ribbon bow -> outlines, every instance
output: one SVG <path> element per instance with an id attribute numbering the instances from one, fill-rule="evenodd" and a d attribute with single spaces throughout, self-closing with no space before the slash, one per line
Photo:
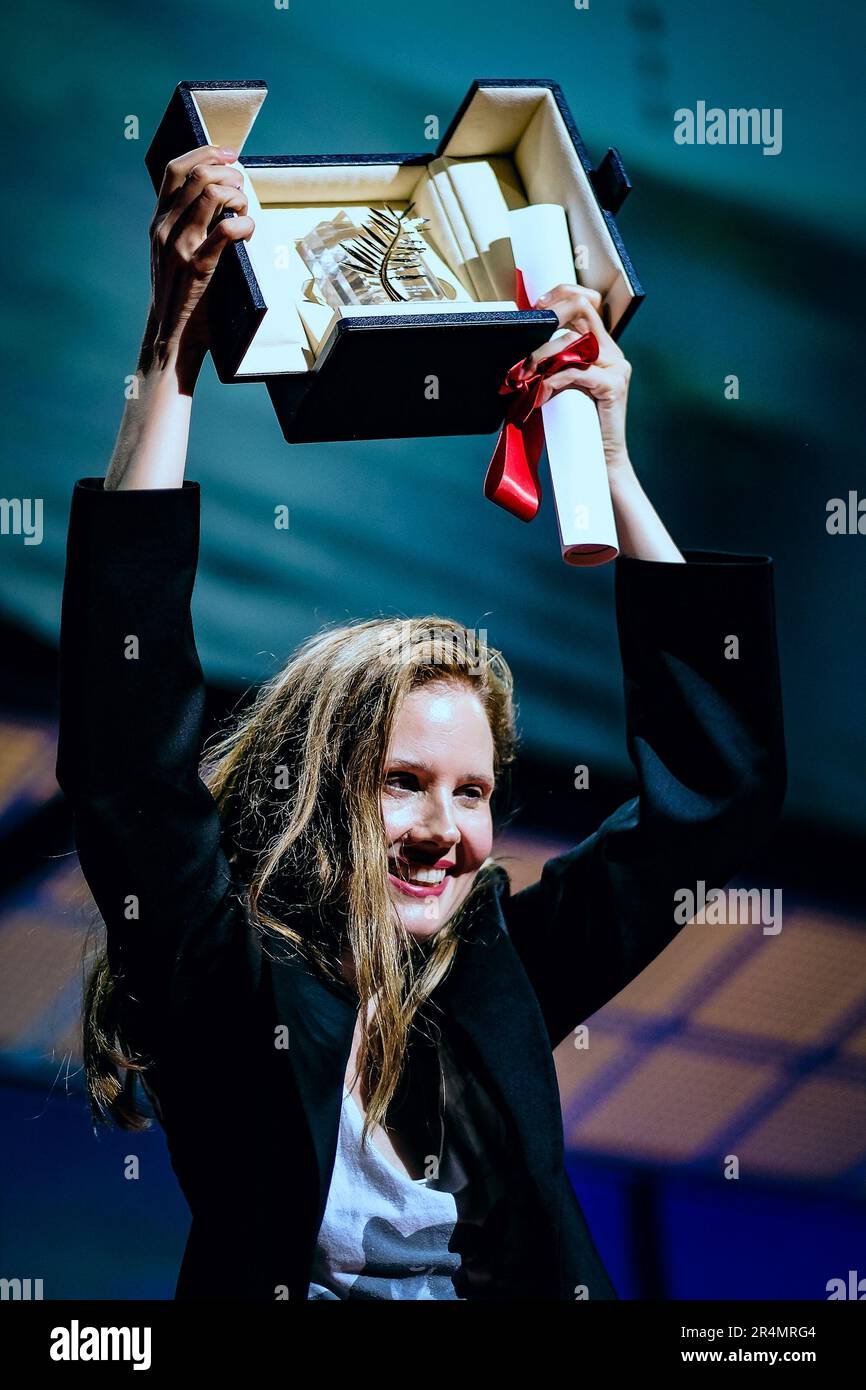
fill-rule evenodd
<path id="1" fill-rule="evenodd" d="M 536 370 L 528 367 L 525 360 L 514 365 L 508 372 L 498 394 L 510 396 L 505 418 L 485 479 L 483 495 L 525 521 L 531 521 L 540 507 L 541 493 L 538 468 L 544 437 L 540 398 L 546 378 L 569 367 L 585 369 L 598 359 L 599 343 L 594 333 L 588 332 L 545 359 Z"/>

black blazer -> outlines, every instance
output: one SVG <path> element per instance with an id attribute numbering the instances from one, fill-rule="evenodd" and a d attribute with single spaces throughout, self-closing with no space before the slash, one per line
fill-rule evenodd
<path id="1" fill-rule="evenodd" d="M 147 491 L 105 491 L 101 479 L 87 477 L 73 488 L 61 629 L 59 783 L 72 803 L 80 864 L 107 927 L 111 963 L 124 974 L 131 1035 L 154 1060 L 152 1079 L 173 1165 L 193 1215 L 176 1297 L 303 1301 L 334 1162 L 343 1082 L 356 1014 L 351 991 L 320 978 L 284 940 L 250 928 L 230 868 L 216 806 L 199 776 L 204 688 L 190 614 L 199 543 L 199 486 Z M 483 1081 L 508 1138 L 507 1200 L 499 1210 L 501 1263 L 469 1298 L 562 1300 L 616 1297 L 565 1172 L 560 1102 L 551 1049 L 638 975 L 677 933 L 673 893 L 684 886 L 725 886 L 776 822 L 784 796 L 785 761 L 770 558 L 692 551 L 685 564 L 616 560 L 616 610 L 625 682 L 628 751 L 637 773 L 638 795 L 621 806 L 584 843 L 546 863 L 539 883 L 512 896 L 505 875 L 496 881 L 436 997 L 468 1070 Z M 730 636 L 739 639 L 739 659 L 725 659 Z"/>

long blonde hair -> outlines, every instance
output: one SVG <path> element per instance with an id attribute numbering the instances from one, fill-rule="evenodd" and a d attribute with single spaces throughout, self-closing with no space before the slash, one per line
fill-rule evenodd
<path id="1" fill-rule="evenodd" d="M 396 716 L 407 693 L 434 682 L 459 682 L 474 692 L 485 710 L 493 738 L 498 797 L 515 750 L 513 681 L 506 661 L 483 637 L 453 620 L 434 616 L 415 619 L 375 619 L 325 630 L 304 643 L 279 673 L 262 685 L 247 708 L 206 748 L 200 773 L 218 805 L 236 881 L 243 885 L 251 922 L 289 938 L 320 970 L 338 978 L 342 952 L 350 952 L 363 1025 L 357 1068 L 368 1098 L 364 1131 L 385 1120 L 400 1077 L 413 1018 L 449 970 L 458 946 L 460 928 L 480 901 L 494 865 L 484 866 L 459 910 L 422 944 L 401 931 L 388 886 L 387 845 L 380 802 L 385 763 Z M 145 1067 L 124 1046 L 118 1021 L 117 987 L 102 956 L 95 965 L 86 1002 L 85 1059 L 93 1109 L 129 1128 L 141 1124 L 130 1098 L 130 1082 Z"/>

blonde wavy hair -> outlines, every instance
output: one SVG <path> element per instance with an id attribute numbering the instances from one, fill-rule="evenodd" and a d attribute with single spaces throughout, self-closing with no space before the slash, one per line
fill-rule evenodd
<path id="1" fill-rule="evenodd" d="M 502 655 L 472 630 L 450 619 L 432 616 L 414 619 L 373 619 L 325 630 L 303 643 L 280 672 L 261 686 L 247 708 L 205 750 L 200 774 L 218 805 L 236 881 L 242 885 L 252 923 L 286 937 L 322 971 L 339 979 L 344 952 L 352 959 L 363 1027 L 357 1067 L 367 1098 L 364 1137 L 375 1123 L 384 1124 L 399 1081 L 413 1019 L 451 968 L 464 922 L 469 921 L 497 867 L 491 859 L 482 867 L 461 907 L 430 937 L 420 942 L 401 929 L 389 889 L 386 837 L 381 802 L 387 754 L 398 712 L 407 694 L 429 684 L 457 682 L 473 692 L 485 710 L 493 740 L 498 803 L 515 753 L 515 718 L 512 675 Z M 103 953 L 92 972 L 85 1007 L 85 1064 L 93 1111 L 130 1129 L 146 1123 L 130 1097 L 135 1075 L 147 1069 L 124 1044 L 114 982 Z"/>

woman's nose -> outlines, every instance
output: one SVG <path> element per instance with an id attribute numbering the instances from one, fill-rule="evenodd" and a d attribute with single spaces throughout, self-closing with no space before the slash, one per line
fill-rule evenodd
<path id="1" fill-rule="evenodd" d="M 426 800 L 425 814 L 421 823 L 417 828 L 418 835 L 441 845 L 451 845 L 457 842 L 460 837 L 454 814 L 452 798 L 445 791 L 440 795 L 429 796 Z"/>

